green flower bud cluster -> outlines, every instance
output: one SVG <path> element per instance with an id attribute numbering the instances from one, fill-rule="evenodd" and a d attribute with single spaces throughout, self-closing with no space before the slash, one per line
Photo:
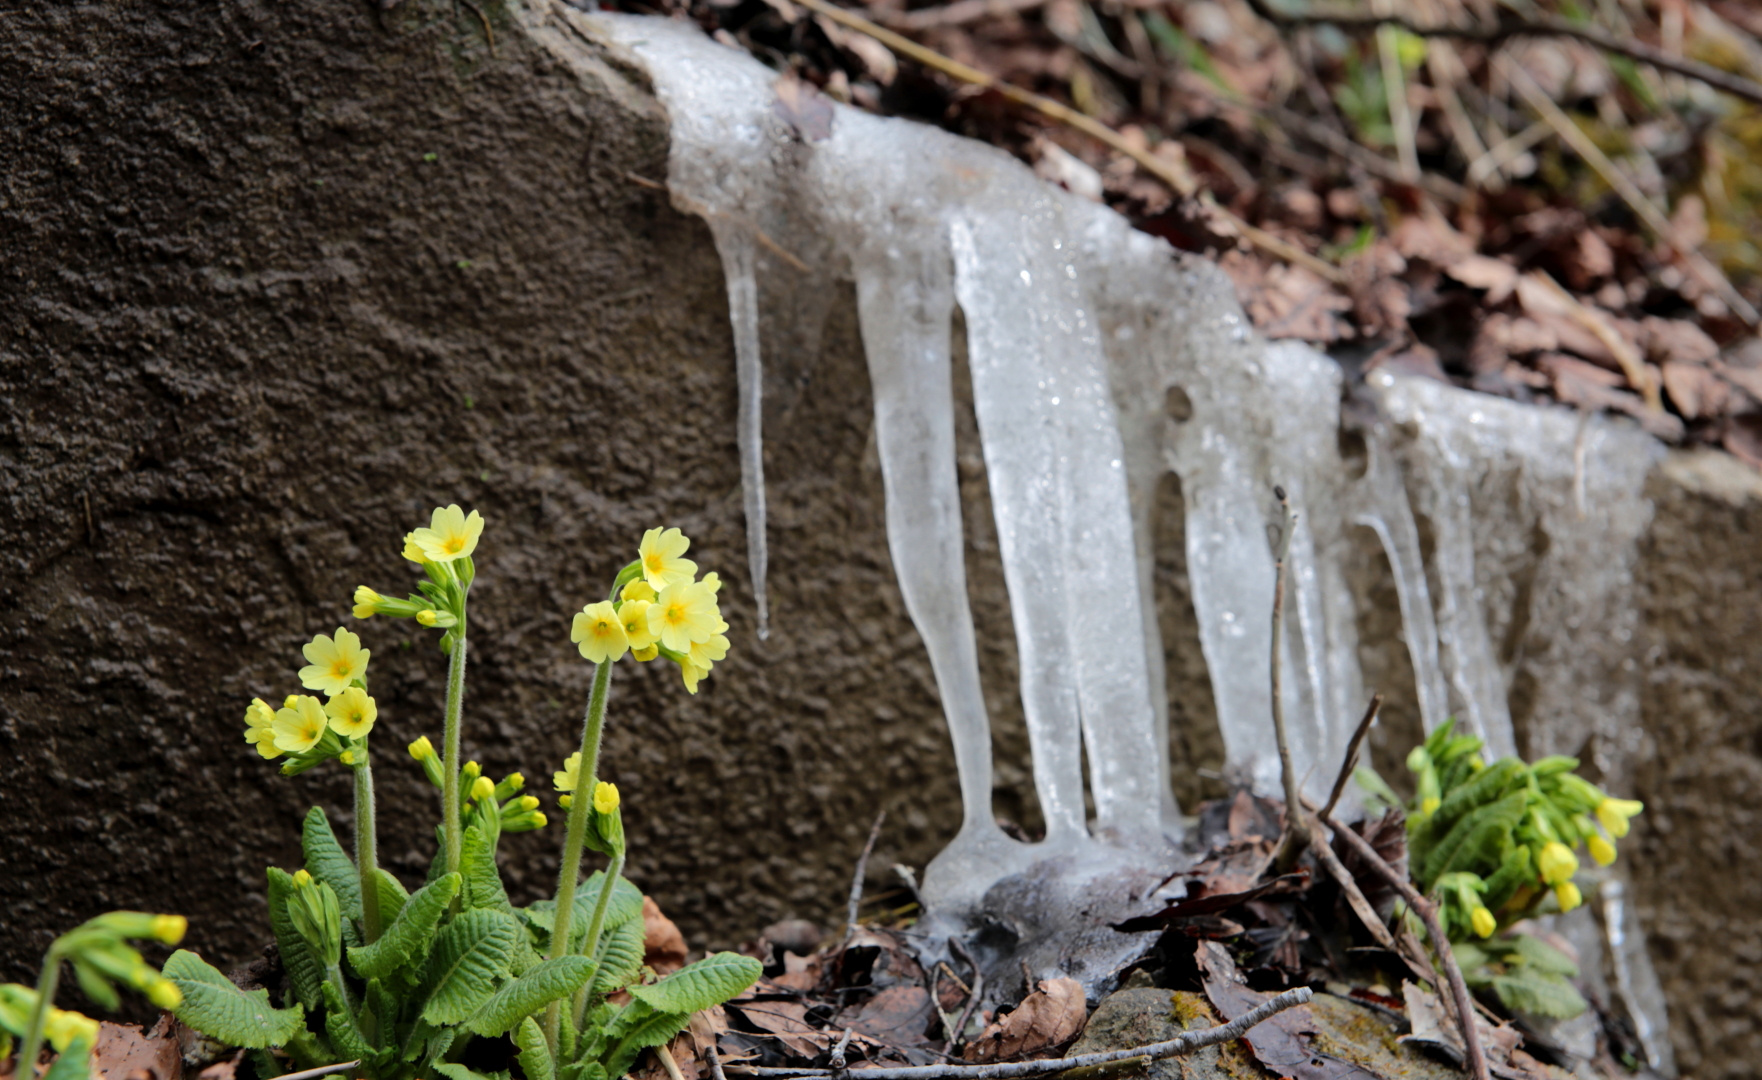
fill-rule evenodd
<path id="1" fill-rule="evenodd" d="M 119 985 L 138 991 L 159 1008 L 175 1009 L 183 1002 L 180 989 L 146 961 L 128 942 L 143 939 L 177 945 L 188 928 L 184 916 L 117 911 L 101 915 L 55 940 L 45 955 L 41 979 L 36 990 L 20 984 L 0 984 L 0 1060 L 12 1055 L 14 1038 L 21 1039 L 20 1060 L 34 1064 L 44 1038 L 57 1053 L 86 1055 L 97 1041 L 98 1023 L 80 1013 L 56 1009 L 52 1004 L 63 964 L 70 964 L 85 996 L 107 1010 L 120 1006 Z"/>
<path id="2" fill-rule="evenodd" d="M 1602 866 L 1616 858 L 1614 841 L 1626 835 L 1629 819 L 1643 809 L 1638 802 L 1613 798 L 1575 773 L 1578 759 L 1555 755 L 1530 764 L 1511 756 L 1488 765 L 1481 754 L 1482 739 L 1454 733 L 1454 721 L 1442 725 L 1408 755 L 1407 767 L 1416 777 L 1416 796 L 1406 808 L 1410 866 L 1421 890 L 1438 892 L 1452 938 L 1489 938 L 1497 929 L 1539 913 L 1573 910 L 1584 901 L 1574 877 L 1579 867 L 1578 849 L 1583 848 Z M 1394 804 L 1396 798 L 1371 773 L 1362 780 L 1375 795 Z"/>

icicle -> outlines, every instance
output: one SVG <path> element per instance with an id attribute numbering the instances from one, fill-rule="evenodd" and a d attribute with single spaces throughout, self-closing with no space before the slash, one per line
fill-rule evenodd
<path id="1" fill-rule="evenodd" d="M 737 415 L 737 433 L 747 531 L 749 573 L 757 611 L 757 633 L 761 640 L 768 636 L 766 515 L 762 434 L 762 374 L 759 337 L 757 287 L 754 265 L 754 241 L 749 230 L 740 224 L 713 218 L 710 224 L 724 268 L 736 358 L 739 403 Z"/>

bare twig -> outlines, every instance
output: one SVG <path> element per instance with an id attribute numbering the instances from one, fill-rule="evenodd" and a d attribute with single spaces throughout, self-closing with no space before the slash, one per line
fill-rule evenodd
<path id="1" fill-rule="evenodd" d="M 1308 823 L 1302 807 L 1299 782 L 1290 751 L 1282 697 L 1282 636 L 1284 616 L 1283 607 L 1286 567 L 1298 516 L 1291 509 L 1284 488 L 1276 486 L 1274 490 L 1281 510 L 1282 523 L 1275 569 L 1275 591 L 1273 599 L 1270 669 L 1272 715 L 1287 805 L 1285 831 L 1274 863 L 1279 874 L 1287 873 L 1311 842 Z"/>
<path id="2" fill-rule="evenodd" d="M 1494 63 L 1524 99 L 1555 131 L 1628 205 L 1640 219 L 1684 260 L 1690 271 L 1709 289 L 1717 294 L 1740 319 L 1754 329 L 1762 318 L 1757 311 L 1731 284 L 1724 274 L 1691 244 L 1685 241 L 1664 214 L 1540 88 L 1521 67 L 1498 57 Z M 1647 403 L 1657 396 L 1655 387 Z M 1642 383 L 1635 383 L 1636 388 L 1644 390 Z"/>
<path id="3" fill-rule="evenodd" d="M 328 1065 L 293 1073 L 286 1074 L 276 1080 L 310 1080 L 350 1070 L 360 1065 L 362 1061 L 358 1060 Z"/>
<path id="4" fill-rule="evenodd" d="M 883 17 L 884 22 L 896 29 L 909 32 L 918 32 L 931 29 L 962 26 L 989 18 L 1026 12 L 1045 5 L 1046 0 L 956 0 L 955 3 L 904 13 L 890 14 Z"/>
<path id="5" fill-rule="evenodd" d="M 1422 23 L 1398 14 L 1380 15 L 1322 5 L 1313 6 L 1301 14 L 1277 10 L 1266 0 L 1248 0 L 1250 6 L 1261 18 L 1278 25 L 1330 24 L 1346 32 L 1371 32 L 1390 25 L 1422 37 L 1440 37 L 1494 44 L 1516 36 L 1549 36 L 1573 38 L 1608 52 L 1699 80 L 1715 88 L 1753 103 L 1762 104 L 1762 83 L 1647 45 L 1634 37 L 1618 37 L 1592 25 L 1574 23 L 1552 14 L 1525 18 L 1505 9 L 1494 23 Z"/>
<path id="6" fill-rule="evenodd" d="M 1362 742 L 1379 714 L 1383 699 L 1381 693 L 1374 693 L 1366 711 L 1349 742 L 1339 773 L 1321 813 L 1322 817 L 1330 816 L 1342 795 L 1346 784 L 1356 767 Z"/>
<path id="7" fill-rule="evenodd" d="M 881 810 L 873 824 L 855 867 L 847 908 L 847 928 L 844 941 L 847 945 L 858 931 L 858 919 L 866 876 L 866 868 L 886 817 L 886 810 Z"/>
<path id="8" fill-rule="evenodd" d="M 1474 1080 L 1490 1080 L 1487 1063 L 1479 1038 L 1472 1001 L 1460 970 L 1438 918 L 1436 906 L 1418 892 L 1403 875 L 1388 863 L 1364 837 L 1344 827 L 1329 816 L 1320 820 L 1337 835 L 1343 837 L 1367 864 L 1395 888 L 1423 921 L 1454 1001 L 1467 1058 L 1469 1071 Z"/>
<path id="9" fill-rule="evenodd" d="M 967 1001 L 954 1027 L 948 1034 L 948 1038 L 943 1050 L 944 1057 L 951 1054 L 960 1041 L 970 1019 L 980 1002 L 985 983 L 983 971 L 959 938 L 950 936 L 949 941 L 950 947 L 973 971 L 973 985 Z"/>
<path id="10" fill-rule="evenodd" d="M 710 1042 L 705 1046 L 703 1052 L 711 1073 L 712 1080 L 727 1080 L 713 1037 Z"/>
<path id="11" fill-rule="evenodd" d="M 1335 284 L 1346 284 L 1346 276 L 1340 268 L 1247 222 L 1233 212 L 1204 197 L 1195 178 L 1185 168 L 1154 155 L 1094 119 L 1055 100 L 1027 91 L 915 42 L 864 17 L 824 0 L 796 0 L 800 5 L 850 29 L 866 34 L 895 52 L 960 81 L 995 91 L 1001 96 L 1084 133 L 1130 159 L 1183 198 L 1201 197 L 1209 212 L 1238 232 L 1247 242 L 1287 262 L 1300 265 Z"/>
<path id="12" fill-rule="evenodd" d="M 847 1071 L 847 1051 L 854 1034 L 854 1028 L 846 1028 L 833 1050 L 829 1062 L 832 1075 L 841 1075 Z"/>
<path id="13" fill-rule="evenodd" d="M 1525 275 L 1533 282 L 1573 320 L 1594 336 L 1608 349 L 1630 384 L 1639 391 L 1647 407 L 1654 411 L 1662 411 L 1663 404 L 1658 385 L 1636 348 L 1600 317 L 1588 309 L 1544 271 L 1537 270 Z"/>
<path id="14" fill-rule="evenodd" d="M 1500 171 L 1524 153 L 1547 137 L 1552 130 L 1546 123 L 1539 121 L 1519 133 L 1508 137 L 1488 149 L 1470 164 L 1466 175 L 1469 186 L 1493 188 L 1492 182 Z"/>
<path id="15" fill-rule="evenodd" d="M 951 1064 L 862 1070 L 863 1080 L 1018 1080 L 1139 1058 L 1154 1060 L 1186 1055 L 1205 1047 L 1232 1041 L 1275 1014 L 1308 1002 L 1313 994 L 1308 987 L 1298 987 L 1279 994 L 1227 1024 L 1187 1033 L 1173 1040 L 1123 1050 L 1099 1052 L 1060 1059 L 1049 1059 L 980 1065 Z M 758 1077 L 828 1077 L 834 1074 L 830 1069 L 733 1066 L 731 1071 Z"/>

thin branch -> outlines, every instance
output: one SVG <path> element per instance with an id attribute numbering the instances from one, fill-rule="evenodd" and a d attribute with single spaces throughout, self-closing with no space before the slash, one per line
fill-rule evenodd
<path id="1" fill-rule="evenodd" d="M 1311 1001 L 1312 992 L 1309 987 L 1298 987 L 1279 994 L 1227 1024 L 1187 1033 L 1168 1041 L 1123 1050 L 1099 1052 L 1060 1059 L 1047 1059 L 975 1066 L 950 1064 L 861 1070 L 862 1080 L 944 1080 L 949 1077 L 964 1080 L 1021 1080 L 1137 1058 L 1156 1060 L 1186 1055 L 1202 1048 L 1234 1040 L 1275 1014 Z M 758 1077 L 831 1077 L 831 1069 L 733 1066 L 730 1071 Z"/>
<path id="2" fill-rule="evenodd" d="M 1686 262 L 1689 269 L 1708 288 L 1719 295 L 1733 312 L 1749 326 L 1756 328 L 1762 316 L 1731 284 L 1724 274 L 1692 245 L 1685 241 L 1664 214 L 1540 88 L 1520 65 L 1505 62 L 1501 56 L 1495 62 L 1506 78 L 1525 100 L 1560 137 L 1617 192 L 1639 218 Z M 1643 380 L 1634 385 L 1644 393 L 1645 387 Z M 1657 397 L 1655 387 L 1648 403 Z"/>
<path id="3" fill-rule="evenodd" d="M 1403 875 L 1388 863 L 1363 836 L 1346 828 L 1330 817 L 1324 816 L 1320 820 L 1338 836 L 1343 837 L 1367 864 L 1397 890 L 1423 921 L 1454 1001 L 1467 1058 L 1468 1069 L 1474 1080 L 1490 1080 L 1486 1059 L 1480 1043 L 1472 1001 L 1448 940 L 1439 922 L 1436 906 L 1420 894 Z"/>
<path id="4" fill-rule="evenodd" d="M 1301 14 L 1275 10 L 1267 0 L 1248 0 L 1249 5 L 1261 18 L 1276 25 L 1301 25 L 1330 24 L 1346 32 L 1369 32 L 1388 25 L 1424 37 L 1440 37 L 1494 44 L 1516 36 L 1549 36 L 1573 38 L 1609 52 L 1698 80 L 1720 90 L 1756 104 L 1762 104 L 1762 83 L 1650 46 L 1632 37 L 1618 37 L 1591 25 L 1581 25 L 1550 14 L 1527 18 L 1505 10 L 1494 24 L 1421 23 L 1400 15 L 1377 15 L 1358 10 L 1316 6 Z"/>
<path id="5" fill-rule="evenodd" d="M 801 5 L 842 25 L 871 37 L 891 50 L 954 79 L 994 91 L 1006 99 L 1039 112 L 1093 138 L 1130 159 L 1183 198 L 1199 197 L 1210 213 L 1228 225 L 1252 245 L 1287 262 L 1300 265 L 1335 284 L 1347 284 L 1346 274 L 1338 267 L 1247 222 L 1200 191 L 1197 180 L 1184 168 L 1155 156 L 1089 116 L 1052 99 L 1027 91 L 915 42 L 868 19 L 824 0 L 795 0 Z"/>
<path id="6" fill-rule="evenodd" d="M 948 1038 L 943 1050 L 945 1056 L 951 1054 L 960 1041 L 969 1021 L 980 1002 L 985 983 L 984 972 L 958 937 L 951 936 L 948 941 L 952 951 L 956 953 L 966 962 L 973 972 L 973 984 L 967 1001 L 952 1031 L 948 1032 Z"/>
<path id="7" fill-rule="evenodd" d="M 1338 856 L 1327 843 L 1316 843 L 1313 848 L 1321 862 L 1340 887 L 1354 911 L 1380 945 L 1391 952 L 1399 954 L 1399 949 L 1392 935 Z"/>
<path id="8" fill-rule="evenodd" d="M 953 3 L 911 12 L 883 15 L 883 21 L 896 29 L 909 32 L 919 32 L 931 29 L 962 26 L 989 18 L 1026 12 L 1044 5 L 1048 0 L 957 0 Z"/>
<path id="9" fill-rule="evenodd" d="M 704 1056 L 709 1066 L 712 1080 L 726 1080 L 726 1075 L 716 1047 L 714 1037 L 704 1047 Z"/>
<path id="10" fill-rule="evenodd" d="M 866 868 L 886 817 L 886 810 L 881 810 L 873 824 L 855 867 L 847 908 L 847 927 L 845 939 L 846 945 L 853 938 L 858 929 L 858 918 L 866 877 Z"/>
<path id="11" fill-rule="evenodd" d="M 1321 813 L 1322 817 L 1330 816 L 1342 795 L 1346 784 L 1356 767 L 1362 742 L 1379 714 L 1384 699 L 1380 693 L 1374 693 L 1367 709 L 1350 740 L 1340 769 L 1327 801 Z"/>
<path id="12" fill-rule="evenodd" d="M 309 1080 L 350 1070 L 361 1064 L 360 1059 L 347 1062 L 332 1064 L 298 1072 L 290 1073 L 277 1078 L 277 1080 Z"/>
<path id="13" fill-rule="evenodd" d="M 1290 751 L 1282 697 L 1282 647 L 1286 569 L 1298 515 L 1291 510 L 1284 488 L 1276 486 L 1274 490 L 1281 510 L 1282 524 L 1275 570 L 1275 590 L 1272 609 L 1270 674 L 1272 715 L 1287 805 L 1285 830 L 1274 864 L 1279 874 L 1287 873 L 1311 842 L 1309 827 L 1302 806 L 1299 781 Z"/>

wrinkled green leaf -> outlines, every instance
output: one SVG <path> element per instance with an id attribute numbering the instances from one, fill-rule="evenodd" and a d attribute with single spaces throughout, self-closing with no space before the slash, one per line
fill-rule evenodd
<path id="1" fill-rule="evenodd" d="M 374 883 L 379 903 L 381 925 L 386 926 L 396 919 L 403 906 L 408 900 L 410 894 L 396 878 L 382 868 L 376 867 L 369 876 Z"/>
<path id="2" fill-rule="evenodd" d="M 282 963 L 297 1001 L 307 1009 L 316 1009 L 321 1002 L 320 987 L 324 979 L 323 967 L 294 927 L 287 905 L 294 890 L 292 876 L 278 868 L 270 867 L 267 872 L 267 893 L 271 928 L 277 944 Z"/>
<path id="3" fill-rule="evenodd" d="M 731 952 L 721 952 L 707 957 L 651 984 L 629 987 L 632 997 L 649 1005 L 658 1012 L 690 1014 L 722 1003 L 736 996 L 756 982 L 762 973 L 762 966 L 758 960 Z"/>
<path id="4" fill-rule="evenodd" d="M 474 909 L 487 908 L 513 914 L 513 908 L 509 901 L 496 865 L 494 849 L 481 826 L 473 824 L 463 832 L 461 867 L 464 878 L 464 906 Z"/>
<path id="5" fill-rule="evenodd" d="M 690 1021 L 690 1013 L 658 1012 L 644 1002 L 634 1001 L 617 1016 L 614 1024 L 619 1033 L 612 1041 L 604 1062 L 607 1073 L 611 1076 L 623 1077 L 644 1049 L 664 1044 L 687 1027 Z"/>
<path id="6" fill-rule="evenodd" d="M 324 1024 L 326 1034 L 334 1048 L 346 1059 L 358 1059 L 365 1065 L 375 1061 L 379 1056 L 378 1049 L 371 1045 L 359 1029 L 340 992 L 334 983 L 327 981 L 323 984 L 323 994 L 326 1006 Z"/>
<path id="7" fill-rule="evenodd" d="M 494 993 L 464 1024 L 468 1029 L 482 1036 L 500 1035 L 516 1027 L 521 1020 L 539 1011 L 551 1002 L 573 994 L 591 977 L 594 965 L 588 957 L 566 956 L 542 961 L 523 976 L 507 983 Z"/>
<path id="8" fill-rule="evenodd" d="M 1570 981 L 1560 975 L 1526 966 L 1492 977 L 1492 987 L 1502 1003 L 1511 1009 L 1540 1016 L 1567 1019 L 1580 1015 L 1587 1009 L 1587 1003 Z"/>
<path id="9" fill-rule="evenodd" d="M 338 841 L 322 808 L 314 806 L 307 814 L 302 828 L 302 848 L 308 872 L 317 880 L 329 884 L 337 896 L 341 913 L 351 920 L 361 919 L 362 900 L 359 877 L 355 864 Z"/>
<path id="10" fill-rule="evenodd" d="M 187 1025 L 213 1038 L 233 1046 L 249 1048 L 263 1048 L 284 1045 L 304 1023 L 303 1012 L 298 1005 L 277 1010 L 270 1004 L 267 990 L 242 991 L 221 973 L 189 951 L 179 949 L 168 959 L 163 968 L 163 975 L 176 985 L 182 995 L 182 1002 L 174 1012 Z"/>
<path id="11" fill-rule="evenodd" d="M 603 936 L 600 952 L 600 967 L 594 979 L 594 992 L 603 995 L 614 992 L 633 980 L 640 973 L 645 953 L 645 926 L 641 920 L 629 920 Z"/>
<path id="12" fill-rule="evenodd" d="M 446 875 L 412 895 L 397 916 L 373 944 L 348 949 L 350 964 L 364 979 L 387 978 L 400 967 L 421 963 L 435 939 L 435 928 L 460 889 L 461 877 L 456 873 Z"/>
<path id="13" fill-rule="evenodd" d="M 479 909 L 462 913 L 445 927 L 438 936 L 429 959 L 427 985 L 431 989 L 421 1015 L 431 1023 L 439 1025 L 457 1024 L 477 1010 L 494 992 L 498 981 L 506 976 L 517 933 L 516 924 L 511 917 L 492 910 Z"/>
<path id="14" fill-rule="evenodd" d="M 521 1021 L 514 1035 L 514 1041 L 518 1049 L 518 1060 L 526 1080 L 557 1080 L 554 1061 L 539 1025 L 535 1019 L 528 1017 Z"/>

